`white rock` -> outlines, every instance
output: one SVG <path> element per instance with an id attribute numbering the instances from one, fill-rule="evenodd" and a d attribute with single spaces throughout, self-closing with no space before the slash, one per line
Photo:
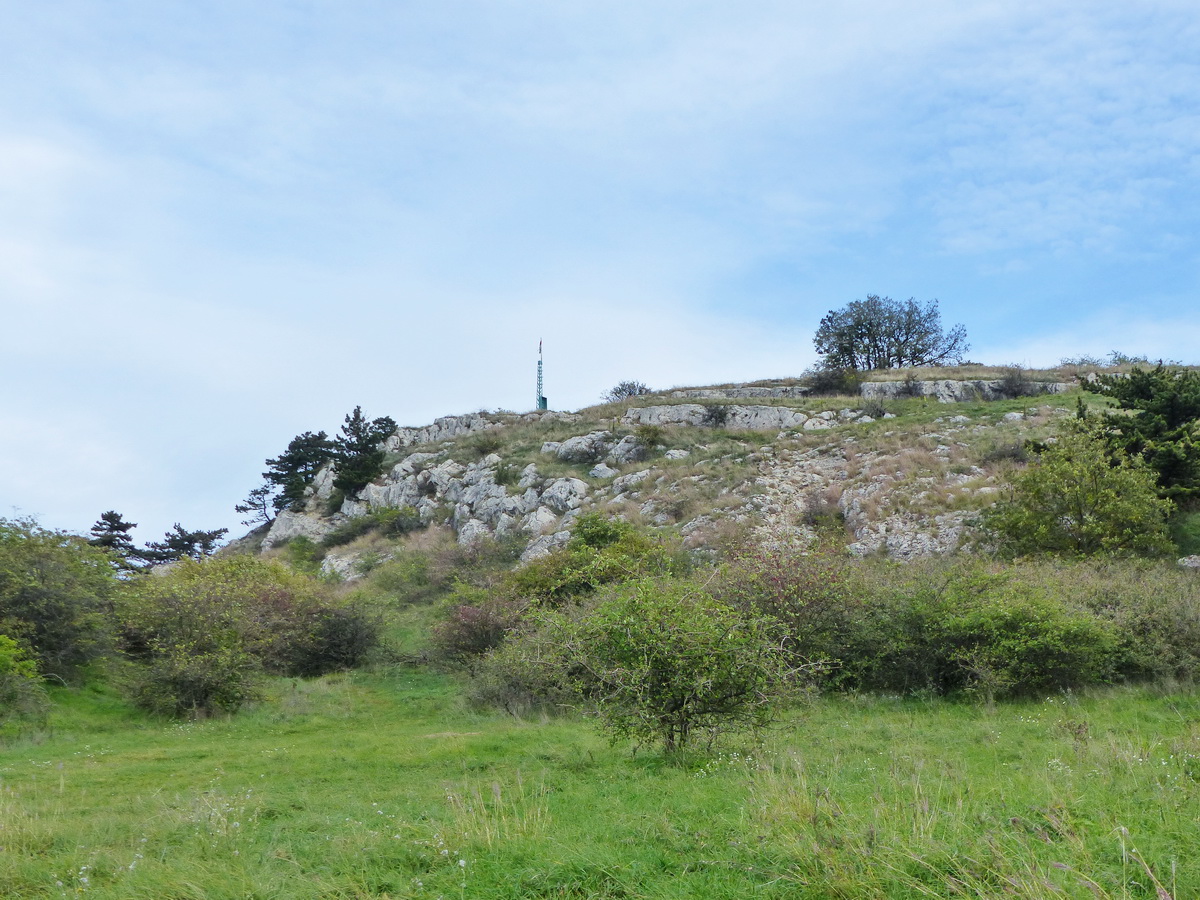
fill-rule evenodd
<path id="1" fill-rule="evenodd" d="M 643 460 L 647 455 L 646 449 L 634 435 L 626 435 L 610 450 L 607 457 L 609 461 L 617 465 L 622 465 Z"/>
<path id="2" fill-rule="evenodd" d="M 559 518 L 554 512 L 545 507 L 538 507 L 523 518 L 520 523 L 521 528 L 531 533 L 540 535 L 557 529 Z"/>
<path id="3" fill-rule="evenodd" d="M 503 422 L 490 415 L 478 412 L 460 416 L 449 416 L 438 418 L 431 425 L 417 428 L 409 427 L 398 428 L 384 443 L 385 449 L 392 453 L 409 446 L 451 440 L 460 436 L 489 429 L 503 427 Z"/>
<path id="4" fill-rule="evenodd" d="M 1200 555 L 1192 555 L 1180 559 L 1176 562 L 1179 566 L 1193 571 L 1200 572 Z"/>
<path id="5" fill-rule="evenodd" d="M 551 483 L 541 495 L 542 503 L 561 513 L 578 508 L 586 497 L 588 493 L 588 485 L 579 478 L 560 478 Z"/>
<path id="6" fill-rule="evenodd" d="M 645 469 L 618 478 L 613 481 L 612 486 L 614 493 L 618 494 L 624 492 L 637 485 L 646 479 L 651 475 L 651 469 Z"/>
<path id="7" fill-rule="evenodd" d="M 612 436 L 609 431 L 599 431 L 567 439 L 560 444 L 554 453 L 559 459 L 568 462 L 594 462 L 600 459 L 609 449 Z"/>
<path id="8" fill-rule="evenodd" d="M 543 481 L 538 472 L 535 464 L 529 463 L 522 471 L 517 487 L 522 490 L 541 485 Z"/>
<path id="9" fill-rule="evenodd" d="M 905 396 L 932 397 L 942 403 L 965 402 L 979 400 L 996 400 L 1005 398 L 1005 382 L 1001 380 L 932 380 L 909 382 L 898 381 L 890 382 L 866 382 L 861 385 L 860 392 L 863 398 L 882 400 Z M 1026 386 L 1027 393 L 1038 394 L 1059 394 L 1071 390 L 1075 385 L 1064 383 L 1030 382 Z"/>
<path id="10" fill-rule="evenodd" d="M 613 468 L 604 463 L 599 463 L 588 472 L 590 476 L 596 478 L 610 478 L 619 474 L 619 470 Z"/>
<path id="11" fill-rule="evenodd" d="M 1025 417 L 1023 413 L 1014 411 L 1005 414 L 1002 418 L 1003 421 L 1009 422 L 1022 421 Z"/>
<path id="12" fill-rule="evenodd" d="M 493 536 L 491 531 L 487 525 L 477 519 L 471 518 L 458 531 L 458 544 L 465 546 L 474 545 L 482 540 Z"/>
<path id="13" fill-rule="evenodd" d="M 424 468 L 429 461 L 437 459 L 442 454 L 436 453 L 414 453 L 395 465 L 391 472 L 391 477 L 396 479 L 414 474 Z"/>
<path id="14" fill-rule="evenodd" d="M 345 519 L 339 517 L 333 520 L 301 512 L 294 512 L 285 510 L 276 517 L 262 543 L 262 549 L 267 550 L 296 537 L 305 537 L 317 542 L 324 538 L 338 524 Z"/>
<path id="15" fill-rule="evenodd" d="M 670 449 L 664 455 L 667 460 L 677 460 L 684 459 L 690 456 L 690 451 L 685 449 Z"/>
<path id="16" fill-rule="evenodd" d="M 563 531 L 541 536 L 530 543 L 519 559 L 522 564 L 548 555 L 556 549 L 562 547 L 570 541 L 571 536 L 569 532 Z"/>
<path id="17" fill-rule="evenodd" d="M 543 454 L 555 454 L 563 442 L 551 441 L 547 441 L 542 444 L 540 451 Z"/>

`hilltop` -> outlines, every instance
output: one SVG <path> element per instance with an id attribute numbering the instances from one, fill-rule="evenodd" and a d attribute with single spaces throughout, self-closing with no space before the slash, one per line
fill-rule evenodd
<path id="1" fill-rule="evenodd" d="M 380 533 L 433 525 L 450 528 L 461 545 L 496 539 L 521 542 L 521 560 L 535 559 L 570 541 L 572 522 L 591 510 L 652 529 L 677 531 L 690 549 L 709 547 L 739 529 L 764 542 L 809 543 L 818 535 L 842 541 L 852 555 L 880 554 L 899 559 L 948 554 L 972 539 L 972 515 L 991 502 L 1002 477 L 1025 459 L 1025 441 L 1050 435 L 1055 420 L 1074 411 L 1082 378 L 1094 377 L 1095 369 L 1068 367 L 1050 371 L 956 367 L 882 372 L 864 379 L 855 394 L 816 395 L 796 378 L 676 388 L 568 412 L 477 412 L 443 417 L 426 426 L 397 428 L 384 444 L 387 454 L 382 475 L 352 498 L 335 491 L 332 466 L 322 469 L 308 490 L 303 509 L 288 510 L 237 544 L 273 554 L 298 539 L 324 548 L 322 570 L 351 579 L 388 556 L 389 542 Z M 410 525 L 402 529 L 381 527 L 401 514 Z"/>

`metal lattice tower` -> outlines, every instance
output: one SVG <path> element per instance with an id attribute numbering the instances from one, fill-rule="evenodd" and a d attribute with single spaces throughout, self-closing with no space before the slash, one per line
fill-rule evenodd
<path id="1" fill-rule="evenodd" d="M 543 368 L 542 341 L 539 339 L 539 357 L 537 367 L 537 386 L 536 409 L 540 410 L 544 410 L 548 409 L 548 401 L 543 392 Z"/>

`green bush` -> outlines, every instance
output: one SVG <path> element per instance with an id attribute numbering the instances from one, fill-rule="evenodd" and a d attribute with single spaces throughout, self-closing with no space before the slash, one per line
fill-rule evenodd
<path id="1" fill-rule="evenodd" d="M 504 447 L 504 438 L 498 429 L 488 429 L 470 435 L 462 440 L 462 445 L 476 460 L 482 459 L 491 454 L 496 453 Z"/>
<path id="2" fill-rule="evenodd" d="M 364 515 L 351 518 L 328 533 L 321 541 L 322 546 L 328 548 L 347 544 L 368 533 L 378 533 L 385 537 L 393 538 L 402 536 L 423 527 L 424 523 L 416 509 L 410 506 L 375 509 Z"/>
<path id="3" fill-rule="evenodd" d="M 214 646 L 203 648 L 192 645 L 172 653 L 156 654 L 145 666 L 134 669 L 129 684 L 129 696 L 137 706 L 153 714 L 175 717 L 202 718 L 219 713 L 234 713 L 245 703 L 261 697 L 261 690 L 256 677 L 259 671 L 257 661 L 246 651 L 236 646 Z"/>
<path id="4" fill-rule="evenodd" d="M 71 680 L 84 665 L 106 653 L 110 646 L 110 631 L 105 614 L 117 583 L 112 557 L 77 536 L 41 528 L 33 519 L 0 520 L 0 631 L 28 648 L 41 673 Z"/>
<path id="5" fill-rule="evenodd" d="M 623 523 L 606 524 L 597 517 L 582 516 L 575 526 L 575 536 L 567 547 L 531 562 L 511 573 L 505 580 L 505 587 L 515 595 L 554 604 L 592 593 L 600 587 L 651 575 L 683 574 L 689 566 L 682 550 Z"/>
<path id="6" fill-rule="evenodd" d="M 666 438 L 666 433 L 662 426 L 650 424 L 640 424 L 635 427 L 633 433 L 639 445 L 649 452 L 656 450 L 664 445 Z"/>
<path id="7" fill-rule="evenodd" d="M 1104 437 L 1086 423 L 1075 421 L 1061 429 L 1056 443 L 1048 445 L 1033 464 L 1013 477 L 1006 497 L 984 513 L 982 523 L 1002 552 L 1012 555 L 1040 554 L 1083 555 L 1102 553 L 1162 554 L 1169 549 L 1165 521 L 1171 504 L 1158 499 L 1154 476 L 1137 458 L 1123 457 L 1114 464 L 1106 454 Z"/>
<path id="8" fill-rule="evenodd" d="M 279 563 L 245 556 L 183 562 L 166 574 L 129 584 L 120 599 L 119 611 L 125 655 L 135 662 L 134 699 L 151 711 L 199 715 L 232 710 L 254 693 L 257 672 L 299 676 L 313 676 L 358 665 L 378 641 L 378 622 L 357 607 L 334 604 L 327 585 L 291 571 Z"/>
<path id="9" fill-rule="evenodd" d="M 937 668 L 937 686 L 943 694 L 966 689 L 989 698 L 1010 695 L 1036 695 L 1109 682 L 1117 672 L 1119 641 L 1117 631 L 1111 624 L 1070 603 L 1052 597 L 1040 586 L 1031 586 L 1012 581 L 1004 575 L 970 573 L 948 585 L 941 594 L 927 599 L 921 610 L 926 623 L 928 651 Z"/>
<path id="10" fill-rule="evenodd" d="M 833 367 L 816 367 L 806 372 L 802 378 L 802 384 L 808 389 L 808 393 L 813 396 L 855 395 L 859 393 L 862 379 L 859 373 L 853 369 Z"/>
<path id="11" fill-rule="evenodd" d="M 794 688 L 798 673 L 781 649 L 777 625 L 764 617 L 746 615 L 687 582 L 643 580 L 616 594 L 575 623 L 567 623 L 560 638 L 568 668 L 561 675 L 573 681 L 575 693 L 585 698 L 612 739 L 659 743 L 666 753 L 685 749 L 697 735 L 705 734 L 710 740 L 721 732 L 759 729 L 771 723 Z"/>
<path id="12" fill-rule="evenodd" d="M 303 574 L 315 576 L 321 574 L 321 564 L 325 555 L 325 550 L 308 537 L 301 535 L 289 540 L 283 547 L 284 558 L 293 570 Z"/>
<path id="13" fill-rule="evenodd" d="M 1200 509 L 1178 510 L 1169 522 L 1170 535 L 1180 555 L 1184 556 L 1200 554 Z"/>
<path id="14" fill-rule="evenodd" d="M 40 720 L 44 718 L 48 705 L 45 692 L 38 674 L 36 663 L 14 639 L 0 633 L 0 725 L 16 720 Z"/>

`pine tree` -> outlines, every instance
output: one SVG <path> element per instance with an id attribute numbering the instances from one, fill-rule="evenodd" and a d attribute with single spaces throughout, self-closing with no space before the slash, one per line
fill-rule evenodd
<path id="1" fill-rule="evenodd" d="M 229 530 L 225 528 L 209 531 L 187 531 L 179 523 L 175 523 L 172 530 L 167 532 L 162 542 L 148 542 L 142 556 L 154 565 L 177 561 L 186 557 L 198 560 L 211 555 L 217 548 L 217 543 Z"/>
<path id="2" fill-rule="evenodd" d="M 129 570 L 137 568 L 142 559 L 141 551 L 136 547 L 129 533 L 137 524 L 124 521 L 122 515 L 113 509 L 103 513 L 100 518 L 90 529 L 92 537 L 87 541 L 91 545 L 109 551 L 114 558 L 118 569 Z"/>
<path id="3" fill-rule="evenodd" d="M 250 491 L 245 501 L 235 505 L 234 510 L 239 513 L 250 514 L 249 518 L 243 520 L 242 524 L 252 526 L 262 523 L 269 523 L 275 518 L 272 513 L 274 509 L 275 489 L 269 484 L 265 484 Z"/>
<path id="4" fill-rule="evenodd" d="M 334 445 L 324 430 L 316 433 L 305 432 L 292 439 L 284 453 L 277 458 L 265 460 L 269 470 L 262 474 L 268 484 L 280 492 L 270 500 L 276 512 L 286 510 L 298 510 L 303 507 L 306 491 L 321 468 L 333 458 Z"/>
<path id="5" fill-rule="evenodd" d="M 362 412 L 361 406 L 356 406 L 353 412 L 347 415 L 339 436 L 333 440 L 336 472 L 333 486 L 351 496 L 357 495 L 362 489 L 380 474 L 385 456 L 382 442 L 396 430 L 396 423 L 389 417 L 383 417 L 368 421 Z"/>

